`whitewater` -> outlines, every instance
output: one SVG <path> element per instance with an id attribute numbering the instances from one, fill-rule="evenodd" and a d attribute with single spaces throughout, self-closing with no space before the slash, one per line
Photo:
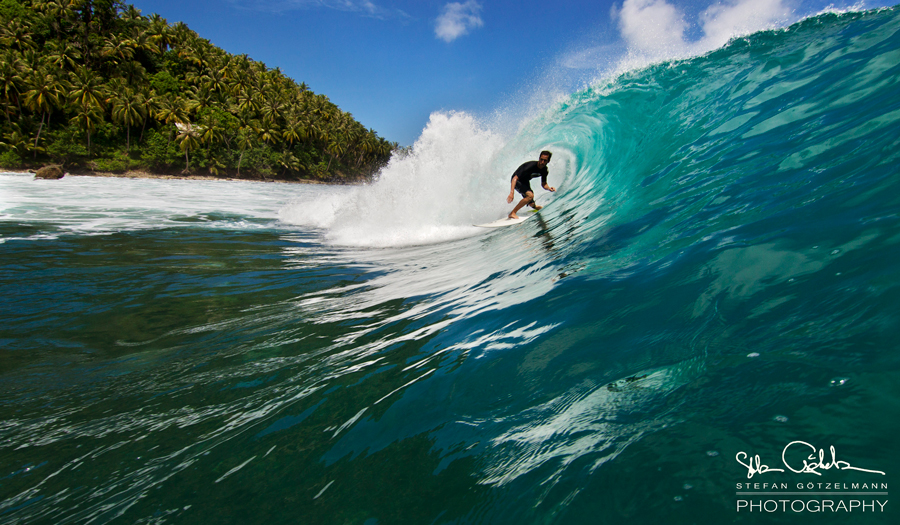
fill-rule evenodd
<path id="1" fill-rule="evenodd" d="M 900 274 L 900 9 L 823 13 L 792 25 L 741 36 L 712 51 L 629 66 L 549 103 L 512 130 L 464 112 L 435 113 L 409 154 L 395 157 L 369 185 L 337 186 L 75 177 L 43 182 L 21 174 L 0 174 L 0 521 L 7 523 L 652 523 L 895 523 L 891 504 L 853 507 L 850 501 L 888 501 L 890 478 L 900 467 L 894 438 L 900 430 Z M 536 191 L 544 210 L 519 226 L 490 231 L 471 226 L 506 216 L 510 173 L 545 149 L 551 150 L 550 183 L 558 192 Z M 850 488 L 825 492 L 820 483 Z M 788 501 L 773 512 L 766 501 Z"/>

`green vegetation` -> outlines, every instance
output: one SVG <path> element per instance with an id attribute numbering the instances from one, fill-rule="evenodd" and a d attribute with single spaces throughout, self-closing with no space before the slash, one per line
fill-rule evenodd
<path id="1" fill-rule="evenodd" d="M 330 102 L 328 98 L 244 55 L 231 55 L 209 43 L 180 22 L 172 25 L 156 14 L 144 18 L 138 9 L 115 0 L 0 0 L 0 109 L 5 114 L 0 119 L 0 168 L 36 167 L 51 162 L 63 164 L 67 169 L 105 171 L 143 170 L 158 173 L 187 173 L 262 179 L 346 181 L 365 179 L 386 163 L 398 145 L 385 140 Z"/>

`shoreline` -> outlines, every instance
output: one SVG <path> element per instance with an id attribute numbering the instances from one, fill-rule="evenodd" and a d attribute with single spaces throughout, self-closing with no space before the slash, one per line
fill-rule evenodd
<path id="1" fill-rule="evenodd" d="M 308 179 L 291 180 L 238 178 L 226 176 L 222 177 L 207 175 L 192 175 L 153 173 L 141 170 L 131 170 L 121 173 L 84 170 L 66 171 L 64 176 L 83 177 L 126 178 L 135 179 L 155 179 L 178 180 L 258 182 L 266 183 L 308 184 L 329 185 L 335 184 L 327 182 Z M 30 175 L 34 176 L 36 170 L 29 170 L 0 168 L 0 173 Z"/>

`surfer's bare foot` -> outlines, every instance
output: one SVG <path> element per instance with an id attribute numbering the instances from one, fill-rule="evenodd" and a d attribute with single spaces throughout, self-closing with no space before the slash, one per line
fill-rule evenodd
<path id="1" fill-rule="evenodd" d="M 516 214 L 512 213 L 508 215 L 508 219 L 518 219 L 518 216 Z"/>
<path id="2" fill-rule="evenodd" d="M 538 205 L 533 206 L 533 208 L 535 211 L 541 210 L 539 209 L 542 209 L 542 206 Z"/>

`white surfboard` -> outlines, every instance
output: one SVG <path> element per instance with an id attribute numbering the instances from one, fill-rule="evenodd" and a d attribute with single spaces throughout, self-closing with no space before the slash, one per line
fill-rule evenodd
<path id="1" fill-rule="evenodd" d="M 526 220 L 529 217 L 521 217 L 521 216 L 515 219 L 507 218 L 500 219 L 489 223 L 481 224 L 477 224 L 473 226 L 487 228 L 494 228 L 517 225 Z"/>

